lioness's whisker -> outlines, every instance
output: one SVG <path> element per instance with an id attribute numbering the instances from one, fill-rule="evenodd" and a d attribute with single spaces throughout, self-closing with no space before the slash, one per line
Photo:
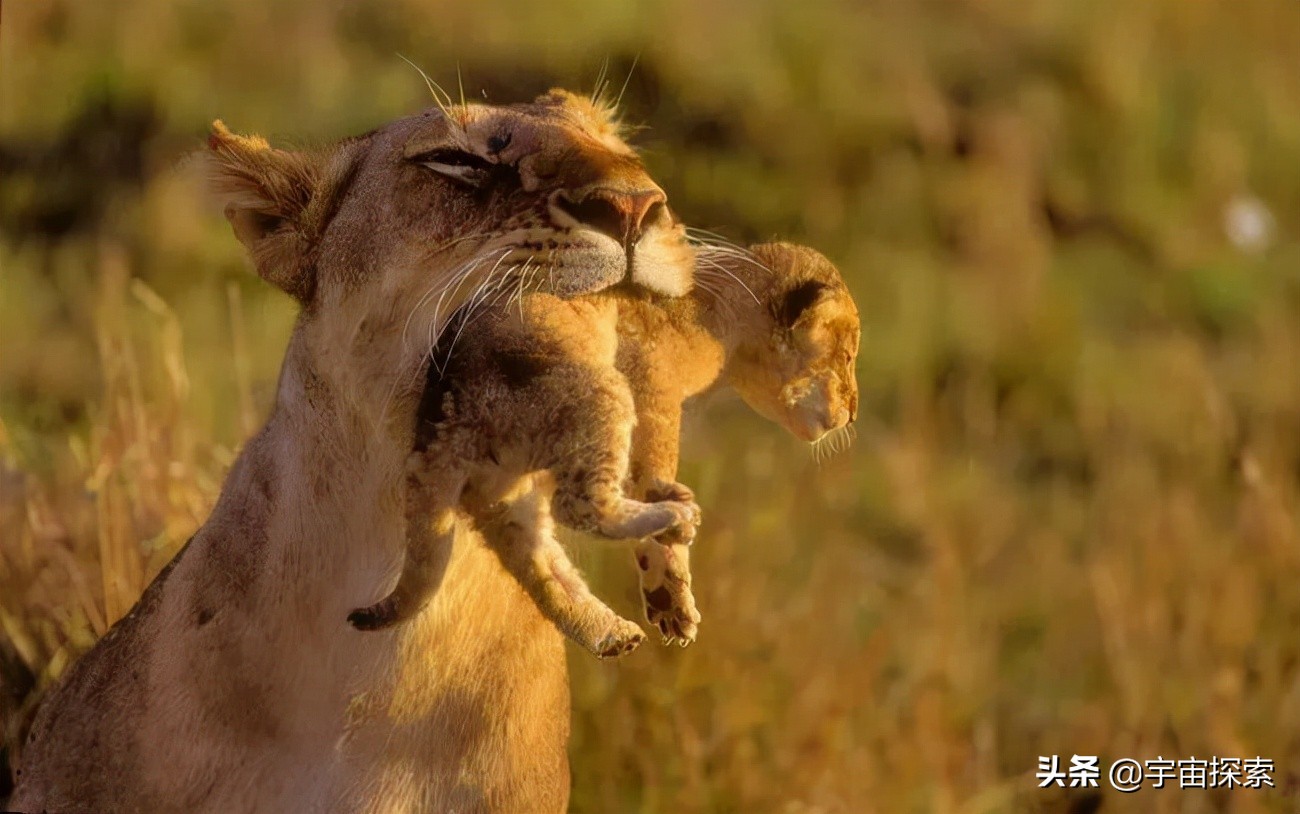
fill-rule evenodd
<path id="1" fill-rule="evenodd" d="M 427 303 L 434 293 L 441 293 L 434 315 L 429 327 L 429 343 L 421 354 L 421 359 L 428 358 L 432 362 L 432 332 L 443 300 L 450 289 L 457 288 L 479 266 L 491 258 L 491 253 L 485 255 L 474 255 L 448 274 L 448 278 L 440 288 L 435 283 L 417 302 L 412 308 L 404 324 L 402 338 L 402 348 L 406 347 L 407 334 L 412 320 Z M 415 365 L 406 379 L 399 377 L 394 380 L 384 400 L 375 429 L 377 434 L 384 425 L 388 411 L 399 388 L 404 384 L 411 384 L 424 373 L 420 365 Z M 461 239 L 457 239 L 440 245 L 434 252 L 449 247 Z M 467 235 L 466 239 L 481 235 Z M 509 252 L 510 248 L 501 251 Z"/>
<path id="2" fill-rule="evenodd" d="M 613 110 L 617 110 L 626 91 L 631 78 L 639 61 L 640 53 L 637 53 L 634 58 L 627 75 L 618 95 L 611 106 Z"/>
<path id="3" fill-rule="evenodd" d="M 443 289 L 428 325 L 428 332 L 424 354 L 431 365 L 435 360 L 433 351 L 446 326 L 441 320 L 443 303 L 449 292 L 453 294 L 453 301 L 462 284 L 484 263 L 492 259 L 491 255 L 475 257 L 472 262 L 466 264 L 457 271 L 454 276 Z M 503 249 L 501 257 L 510 250 Z M 496 261 L 500 262 L 501 256 Z"/>
<path id="4" fill-rule="evenodd" d="M 430 325 L 428 344 L 430 350 L 440 337 L 446 325 L 439 322 L 442 312 L 443 301 L 447 292 L 451 288 L 450 284 L 445 289 L 436 306 Z M 489 254 L 471 265 L 462 273 L 458 275 L 454 285 L 454 292 L 458 292 L 462 283 L 474 273 L 482 263 L 492 259 Z M 504 259 L 514 250 L 510 247 L 497 250 L 501 253 L 496 259 L 493 267 L 489 270 L 480 284 L 480 288 L 488 281 Z M 471 294 L 468 299 L 472 300 L 475 294 Z M 458 309 L 452 309 L 453 313 Z"/>
<path id="5" fill-rule="evenodd" d="M 474 302 L 468 304 L 466 314 L 461 323 L 447 350 L 444 365 L 448 362 L 464 330 L 480 319 L 484 312 L 496 307 L 503 297 L 506 297 L 507 308 L 512 290 L 510 283 L 514 273 L 520 270 L 521 266 L 517 264 L 513 264 L 498 275 L 496 283 L 490 287 L 486 284 L 480 288 L 484 293 Z M 487 302 L 487 297 L 491 295 L 491 301 Z"/>
<path id="6" fill-rule="evenodd" d="M 604 58 L 589 100 L 593 106 L 597 104 L 603 94 L 604 88 L 607 83 L 606 77 L 609 66 L 609 57 L 608 54 Z"/>
<path id="7" fill-rule="evenodd" d="M 485 240 L 495 236 L 492 232 L 479 232 L 465 235 L 443 242 L 430 249 L 429 254 L 436 254 L 465 242 L 473 240 Z"/>
<path id="8" fill-rule="evenodd" d="M 424 353 L 429 354 L 436 341 L 436 337 L 441 334 L 444 326 L 440 323 L 444 302 L 450 292 L 454 301 L 462 284 L 485 262 L 491 258 L 479 257 L 458 270 L 441 290 L 432 314 L 429 320 Z"/>
<path id="9" fill-rule="evenodd" d="M 692 227 L 686 227 L 687 239 L 694 245 L 720 249 L 727 248 L 746 251 L 744 247 L 739 245 L 717 233 Z"/>
<path id="10" fill-rule="evenodd" d="M 534 258 L 530 258 L 524 265 L 522 272 L 519 276 L 519 281 L 513 299 L 519 306 L 520 320 L 524 319 L 523 299 L 528 286 L 538 270 L 538 266 L 530 268 Z M 506 307 L 509 308 L 509 300 Z"/>
<path id="11" fill-rule="evenodd" d="M 759 262 L 750 250 L 734 242 L 719 233 L 695 227 L 686 227 L 687 239 L 693 244 L 726 253 L 730 253 L 747 258 L 764 268 L 770 271 L 766 265 Z"/>
<path id="12" fill-rule="evenodd" d="M 481 258 L 472 258 L 449 275 L 450 280 L 446 282 L 439 289 L 437 281 L 422 295 L 410 312 L 404 325 L 402 334 L 403 344 L 405 344 L 411 321 L 419 311 L 435 294 L 446 291 L 453 281 L 458 280 L 461 270 L 481 261 Z"/>
<path id="13" fill-rule="evenodd" d="M 689 236 L 693 236 L 698 235 L 707 237 L 727 243 L 734 243 L 720 233 L 700 227 L 686 226 L 685 229 Z"/>
<path id="14" fill-rule="evenodd" d="M 700 254 L 710 260 L 707 256 L 711 254 L 723 257 L 730 257 L 746 263 L 766 273 L 772 273 L 771 268 L 762 262 L 747 249 L 730 244 L 717 244 L 700 241 L 691 241 L 705 248 Z M 701 258 L 697 254 L 697 260 Z"/>
<path id="15" fill-rule="evenodd" d="M 500 259 L 493 268 L 467 304 L 462 307 L 464 314 L 456 333 L 447 349 L 443 361 L 443 365 L 438 368 L 440 375 L 445 374 L 446 365 L 450 360 L 460 337 L 467 325 L 471 323 L 477 319 L 479 310 L 488 297 L 495 295 L 490 305 L 495 305 L 501 295 L 510 274 L 518 266 L 511 266 L 502 274 L 496 274 L 501 262 Z M 439 334 L 438 341 L 442 340 Z"/>
<path id="16" fill-rule="evenodd" d="M 694 286 L 709 295 L 714 300 L 717 307 L 726 308 L 730 309 L 730 304 L 722 291 L 714 284 L 697 275 L 694 280 Z"/>
<path id="17" fill-rule="evenodd" d="M 412 61 L 400 53 L 396 55 L 413 68 L 420 74 L 440 111 L 451 121 L 456 121 L 451 115 L 449 108 L 453 103 L 451 97 L 422 69 Z"/>
<path id="18" fill-rule="evenodd" d="M 423 294 L 411 309 L 404 323 L 402 334 L 402 346 L 407 348 L 407 339 L 411 323 L 415 317 L 434 295 L 440 292 L 445 293 L 451 285 L 458 283 L 463 273 L 467 273 L 474 266 L 482 262 L 482 257 L 470 257 L 464 264 L 455 269 L 448 275 L 449 279 L 439 288 L 437 281 Z"/>
<path id="19" fill-rule="evenodd" d="M 697 256 L 697 272 L 699 271 L 698 264 L 702 263 L 706 270 L 706 276 L 709 270 L 717 271 L 726 276 L 741 286 L 748 293 L 755 303 L 762 303 L 759 299 L 749 287 L 740 277 L 720 263 L 710 258 Z"/>

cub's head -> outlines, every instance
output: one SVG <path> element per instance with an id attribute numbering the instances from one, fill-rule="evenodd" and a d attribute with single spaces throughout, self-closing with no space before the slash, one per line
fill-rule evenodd
<path id="1" fill-rule="evenodd" d="M 857 419 L 858 396 L 855 366 L 861 336 L 858 311 L 837 268 L 821 254 L 807 247 L 784 243 L 752 245 L 748 252 L 764 269 L 761 275 L 745 274 L 754 281 L 753 292 L 762 302 L 761 325 L 737 349 L 728 368 L 728 379 L 751 407 L 805 441 L 813 442 Z"/>
<path id="2" fill-rule="evenodd" d="M 339 353 L 368 342 L 372 359 L 384 352 L 378 344 L 401 333 L 420 337 L 418 355 L 428 351 L 425 327 L 471 298 L 480 303 L 524 287 L 572 297 L 623 284 L 677 297 L 690 289 L 694 256 L 661 188 L 652 180 L 607 109 L 564 91 L 552 91 L 527 104 L 441 106 L 323 149 L 298 151 L 274 148 L 261 138 L 236 135 L 217 122 L 209 139 L 215 185 L 223 200 L 225 214 L 261 275 L 304 303 L 300 325 L 335 325 L 328 338 L 315 341 Z"/>

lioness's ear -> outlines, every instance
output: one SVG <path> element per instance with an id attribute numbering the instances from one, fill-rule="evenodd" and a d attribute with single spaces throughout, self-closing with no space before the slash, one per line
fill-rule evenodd
<path id="1" fill-rule="evenodd" d="M 311 223 L 308 216 L 313 197 L 319 191 L 326 161 L 324 155 L 273 148 L 262 137 L 234 135 L 220 120 L 214 122 L 208 142 L 212 162 L 213 186 L 224 205 L 224 212 L 238 238 L 248 250 L 260 276 L 302 301 L 310 299 L 314 287 L 314 269 L 310 257 L 318 225 Z"/>

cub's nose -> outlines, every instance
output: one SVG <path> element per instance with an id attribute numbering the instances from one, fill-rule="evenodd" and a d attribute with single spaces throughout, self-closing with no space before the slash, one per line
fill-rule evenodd
<path id="1" fill-rule="evenodd" d="M 556 199 L 557 206 L 581 224 L 612 237 L 626 247 L 631 247 L 640 238 L 643 231 L 658 218 L 666 206 L 666 195 L 659 189 L 640 190 L 631 192 L 606 188 L 595 188 L 576 201 L 566 192 L 561 192 Z"/>

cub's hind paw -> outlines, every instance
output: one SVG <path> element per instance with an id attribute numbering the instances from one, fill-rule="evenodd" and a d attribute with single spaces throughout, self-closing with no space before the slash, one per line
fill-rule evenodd
<path id="1" fill-rule="evenodd" d="M 644 641 L 645 635 L 638 625 L 628 620 L 619 618 L 613 629 L 598 641 L 590 648 L 594 655 L 601 659 L 613 658 L 629 654 L 633 651 Z"/>
<path id="2" fill-rule="evenodd" d="M 695 640 L 701 616 L 697 609 L 689 586 L 685 581 L 668 580 L 654 589 L 643 585 L 642 591 L 646 620 L 659 630 L 666 644 L 677 644 L 685 648 Z"/>

